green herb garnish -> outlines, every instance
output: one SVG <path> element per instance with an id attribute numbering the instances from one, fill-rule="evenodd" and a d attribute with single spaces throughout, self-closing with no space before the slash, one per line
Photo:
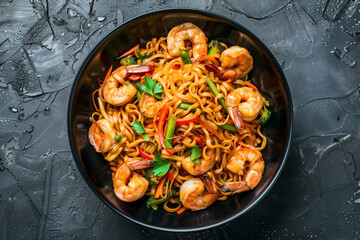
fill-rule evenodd
<path id="1" fill-rule="evenodd" d="M 145 80 L 143 84 L 140 87 L 141 90 L 144 91 L 149 94 L 154 96 L 158 99 L 162 99 L 162 94 L 164 91 L 162 85 L 158 82 L 157 82 L 151 78 L 147 76 L 145 76 Z"/>
<path id="2" fill-rule="evenodd" d="M 172 164 L 168 161 L 162 158 L 158 157 L 154 157 L 154 163 L 150 165 L 153 167 L 154 176 L 160 176 L 160 177 L 165 175 L 169 169 L 171 165 Z"/>
<path id="3" fill-rule="evenodd" d="M 139 134 L 143 134 L 143 138 L 147 141 L 150 141 L 150 139 L 146 133 L 145 134 L 145 130 L 143 126 L 142 122 L 138 121 L 134 121 L 136 122 L 133 122 L 130 124 L 135 131 Z"/>
<path id="4" fill-rule="evenodd" d="M 143 60 L 151 56 L 156 52 L 154 51 L 153 51 L 148 54 L 143 55 L 138 52 L 136 53 L 137 57 L 141 60 Z"/>

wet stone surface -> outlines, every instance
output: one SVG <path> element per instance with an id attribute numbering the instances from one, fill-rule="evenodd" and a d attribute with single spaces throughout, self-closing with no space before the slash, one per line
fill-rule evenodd
<path id="1" fill-rule="evenodd" d="M 263 239 L 287 238 L 292 239 L 316 238 L 323 239 L 360 239 L 360 91 L 360 0 L 319 0 L 311 1 L 297 0 L 263 1 L 208 0 L 198 1 L 167 0 L 131 1 L 79 0 L 70 1 L 16 0 L 0 2 L 0 221 L 0 239 L 7 239 L 223 239 L 231 239 L 235 237 Z M 294 137 L 288 162 L 275 186 L 259 204 L 244 216 L 219 227 L 201 232 L 174 234 L 145 229 L 119 216 L 103 204 L 93 193 L 79 174 L 70 151 L 66 127 L 66 114 L 70 90 L 74 77 L 85 57 L 100 39 L 125 21 L 142 14 L 156 10 L 177 7 L 197 8 L 227 16 L 242 24 L 257 35 L 271 50 L 284 70 L 292 93 L 295 119 Z"/>

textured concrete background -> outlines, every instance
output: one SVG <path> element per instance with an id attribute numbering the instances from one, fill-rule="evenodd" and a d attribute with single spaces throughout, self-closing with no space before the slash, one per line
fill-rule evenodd
<path id="1" fill-rule="evenodd" d="M 0 2 L 0 223 L 0 239 L 164 239 L 232 239 L 236 237 L 266 239 L 290 238 L 349 239 L 360 239 L 360 145 L 359 132 L 360 102 L 359 95 L 360 25 L 360 0 L 279 0 L 275 1 L 243 0 L 148 0 L 109 1 L 101 0 L 10 0 Z M 294 138 L 289 159 L 282 174 L 272 190 L 258 205 L 244 216 L 217 228 L 193 234 L 174 234 L 145 229 L 119 216 L 103 204 L 93 193 L 79 174 L 70 151 L 66 126 L 66 115 L 69 96 L 74 77 L 84 59 L 97 42 L 112 30 L 131 18 L 156 10 L 181 7 L 205 9 L 231 18 L 242 24 L 258 36 L 274 54 L 285 72 L 292 94 L 295 112 Z"/>

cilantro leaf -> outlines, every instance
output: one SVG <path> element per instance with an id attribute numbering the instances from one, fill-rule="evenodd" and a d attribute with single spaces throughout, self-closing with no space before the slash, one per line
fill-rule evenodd
<path id="1" fill-rule="evenodd" d="M 166 139 L 164 142 L 166 148 L 172 149 L 173 148 L 172 145 L 172 139 Z"/>
<path id="2" fill-rule="evenodd" d="M 154 163 L 152 165 L 154 173 L 154 176 L 160 176 L 160 177 L 165 175 L 169 169 L 171 165 L 172 164 L 168 161 L 162 158 L 158 157 L 154 157 Z"/>
<path id="3" fill-rule="evenodd" d="M 198 159 L 196 159 L 192 161 L 194 164 L 200 164 L 200 160 Z"/>
<path id="4" fill-rule="evenodd" d="M 140 86 L 141 90 L 142 90 L 151 95 L 152 95 L 154 87 L 156 83 L 156 81 L 151 78 L 147 76 L 145 76 L 145 82 Z"/>
<path id="5" fill-rule="evenodd" d="M 194 162 L 195 164 L 194 160 L 198 159 L 202 155 L 201 148 L 200 149 L 198 145 L 194 145 L 196 146 L 192 147 L 191 156 L 190 160 Z"/>
<path id="6" fill-rule="evenodd" d="M 154 51 L 153 51 L 148 54 L 143 55 L 138 52 L 137 53 L 138 58 L 141 60 L 143 60 L 151 56 L 156 52 Z"/>
<path id="7" fill-rule="evenodd" d="M 161 100 L 162 98 L 162 94 L 164 91 L 164 90 L 162 86 L 159 82 L 157 82 L 154 87 L 154 94 L 153 94 L 156 98 Z"/>
<path id="8" fill-rule="evenodd" d="M 144 134 L 143 137 L 146 141 L 150 141 L 150 139 L 146 133 L 145 134 L 145 130 L 143 126 L 142 122 L 138 121 L 134 121 L 136 122 L 133 122 L 130 124 L 135 131 L 139 134 Z"/>

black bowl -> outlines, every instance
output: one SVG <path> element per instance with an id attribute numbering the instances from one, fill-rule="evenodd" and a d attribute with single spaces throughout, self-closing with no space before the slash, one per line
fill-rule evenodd
<path id="1" fill-rule="evenodd" d="M 275 58 L 259 39 L 243 26 L 223 16 L 197 10 L 174 9 L 150 13 L 136 18 L 125 23 L 113 31 L 100 42 L 89 55 L 78 73 L 72 88 L 68 111 L 68 128 L 70 144 L 75 161 L 82 175 L 89 186 L 104 203 L 121 215 L 137 223 L 154 229 L 177 232 L 201 230 L 213 227 L 229 221 L 245 213 L 262 199 L 276 181 L 285 163 L 288 154 L 292 130 L 293 113 L 290 92 L 283 73 Z M 187 211 L 179 216 L 175 213 L 169 213 L 160 208 L 156 211 L 147 209 L 145 205 L 146 198 L 130 203 L 122 202 L 115 197 L 108 163 L 100 154 L 95 151 L 88 140 L 87 132 L 90 126 L 89 117 L 94 110 L 91 99 L 92 92 L 99 87 L 98 78 L 103 79 L 112 64 L 115 68 L 119 66 L 117 57 L 133 46 L 139 43 L 143 44 L 155 37 L 166 36 L 171 28 L 185 22 L 192 22 L 201 28 L 209 39 L 217 39 L 230 45 L 238 45 L 247 48 L 254 58 L 254 67 L 249 76 L 252 81 L 259 89 L 261 93 L 270 100 L 273 113 L 271 119 L 262 129 L 268 140 L 267 146 L 262 152 L 266 165 L 262 180 L 254 190 L 233 196 L 222 202 L 218 201 L 205 210 L 195 212 Z"/>

